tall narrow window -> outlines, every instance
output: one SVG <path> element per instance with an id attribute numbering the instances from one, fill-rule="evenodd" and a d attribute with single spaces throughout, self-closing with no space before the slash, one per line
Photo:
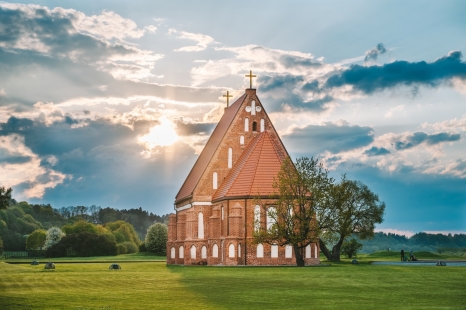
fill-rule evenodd
<path id="1" fill-rule="evenodd" d="M 259 258 L 263 258 L 264 253 L 263 246 L 262 244 L 258 244 L 257 246 L 257 250 L 256 257 Z"/>
<path id="2" fill-rule="evenodd" d="M 190 251 L 190 253 L 191 259 L 195 259 L 196 257 L 196 249 L 195 245 L 192 245 Z"/>
<path id="3" fill-rule="evenodd" d="M 275 245 L 271 245 L 271 257 L 274 258 L 278 258 L 278 245 L 274 244 Z"/>
<path id="4" fill-rule="evenodd" d="M 260 121 L 260 132 L 263 132 L 265 129 L 265 120 L 262 118 Z"/>
<path id="5" fill-rule="evenodd" d="M 244 145 L 244 135 L 241 135 L 240 138 L 240 145 Z"/>
<path id="6" fill-rule="evenodd" d="M 269 207 L 267 210 L 267 228 L 268 230 L 272 228 L 272 227 L 275 223 L 276 213 L 276 209 L 273 207 Z"/>
<path id="7" fill-rule="evenodd" d="M 314 258 L 318 258 L 318 248 L 316 243 L 314 246 L 314 254 L 315 252 Z"/>
<path id="8" fill-rule="evenodd" d="M 244 131 L 247 132 L 249 131 L 249 118 L 245 118 L 245 122 L 244 125 L 245 123 Z"/>
<path id="9" fill-rule="evenodd" d="M 216 244 L 214 244 L 212 250 L 212 257 L 217 258 L 218 256 L 218 245 Z"/>
<path id="10" fill-rule="evenodd" d="M 230 244 L 229 247 L 229 256 L 230 258 L 234 258 L 235 256 L 235 248 L 234 244 Z"/>
<path id="11" fill-rule="evenodd" d="M 255 100 L 252 100 L 251 105 L 251 115 L 256 115 L 256 111 Z"/>
<path id="12" fill-rule="evenodd" d="M 238 257 L 241 257 L 241 244 L 238 244 Z"/>
<path id="13" fill-rule="evenodd" d="M 185 247 L 181 246 L 179 248 L 179 258 L 184 258 L 184 248 Z"/>
<path id="14" fill-rule="evenodd" d="M 218 176 L 217 172 L 213 172 L 213 189 L 217 189 L 218 187 Z"/>
<path id="15" fill-rule="evenodd" d="M 257 131 L 257 122 L 254 121 L 252 124 L 252 131 L 255 132 Z"/>
<path id="16" fill-rule="evenodd" d="M 228 151 L 228 168 L 232 168 L 232 148 L 229 148 Z"/>
<path id="17" fill-rule="evenodd" d="M 198 214 L 198 238 L 200 239 L 204 239 L 204 225 L 203 214 L 204 213 L 200 212 Z"/>
<path id="18" fill-rule="evenodd" d="M 311 247 L 309 244 L 307 247 L 306 245 L 305 252 L 305 258 L 311 258 Z"/>
<path id="19" fill-rule="evenodd" d="M 290 245 L 286 245 L 285 248 L 285 258 L 292 258 L 292 246 Z"/>
<path id="20" fill-rule="evenodd" d="M 170 256 L 173 260 L 175 257 L 175 249 L 173 246 L 171 249 L 171 254 Z"/>
<path id="21" fill-rule="evenodd" d="M 203 259 L 207 258 L 207 250 L 206 246 L 203 246 L 201 250 L 201 258 Z"/>
<path id="22" fill-rule="evenodd" d="M 222 205 L 221 212 L 221 219 L 224 220 L 224 208 Z"/>
<path id="23" fill-rule="evenodd" d="M 254 211 L 254 225 L 256 233 L 260 228 L 260 206 L 258 205 L 256 205 Z"/>

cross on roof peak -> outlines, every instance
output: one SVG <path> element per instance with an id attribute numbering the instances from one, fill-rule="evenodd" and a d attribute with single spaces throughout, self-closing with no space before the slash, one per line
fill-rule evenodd
<path id="1" fill-rule="evenodd" d="M 252 70 L 251 69 L 249 75 L 245 75 L 245 76 L 250 78 L 250 89 L 252 89 L 252 79 L 253 77 L 257 77 L 257 76 L 252 74 Z"/>
<path id="2" fill-rule="evenodd" d="M 228 91 L 225 93 L 227 94 L 222 96 L 225 97 L 226 97 L 227 101 L 227 108 L 229 105 L 229 98 L 232 97 L 234 97 L 228 93 L 230 92 Z"/>

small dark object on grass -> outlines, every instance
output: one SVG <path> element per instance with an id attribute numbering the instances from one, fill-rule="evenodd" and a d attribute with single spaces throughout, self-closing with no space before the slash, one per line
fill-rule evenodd
<path id="1" fill-rule="evenodd" d="M 47 262 L 44 267 L 44 269 L 55 269 L 55 267 L 54 263 L 50 262 Z"/>
<path id="2" fill-rule="evenodd" d="M 109 269 L 113 270 L 114 269 L 121 269 L 120 265 L 116 264 L 111 264 L 109 268 Z"/>
<path id="3" fill-rule="evenodd" d="M 436 265 L 437 266 L 446 266 L 446 263 L 443 261 L 438 261 Z"/>
<path id="4" fill-rule="evenodd" d="M 353 260 L 352 259 L 351 264 L 358 264 L 358 261 L 357 260 Z"/>
<path id="5" fill-rule="evenodd" d="M 31 262 L 31 265 L 39 265 L 39 262 L 35 260 Z"/>

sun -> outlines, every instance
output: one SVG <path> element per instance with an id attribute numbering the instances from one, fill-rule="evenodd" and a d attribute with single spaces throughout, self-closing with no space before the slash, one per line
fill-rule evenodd
<path id="1" fill-rule="evenodd" d="M 145 144 L 148 149 L 152 149 L 158 146 L 164 147 L 172 144 L 176 142 L 179 138 L 172 122 L 165 118 L 161 119 L 159 124 L 151 128 L 149 133 L 145 135 L 138 138 L 138 141 Z"/>

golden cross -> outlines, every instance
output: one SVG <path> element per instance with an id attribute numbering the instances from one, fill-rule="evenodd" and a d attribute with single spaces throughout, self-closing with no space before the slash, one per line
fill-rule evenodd
<path id="1" fill-rule="evenodd" d="M 252 74 L 252 70 L 250 70 L 250 74 L 249 75 L 245 75 L 245 76 L 250 78 L 250 89 L 252 89 L 252 78 L 257 76 Z"/>
<path id="2" fill-rule="evenodd" d="M 229 91 L 227 91 L 226 95 L 224 95 L 222 96 L 227 98 L 227 108 L 229 105 L 229 97 L 234 97 L 231 95 L 229 95 Z"/>

